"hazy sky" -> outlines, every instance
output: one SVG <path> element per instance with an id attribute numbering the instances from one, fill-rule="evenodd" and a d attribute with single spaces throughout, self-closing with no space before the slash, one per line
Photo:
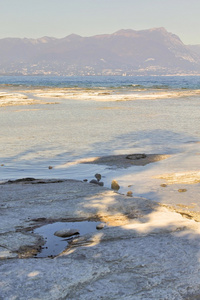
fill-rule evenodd
<path id="1" fill-rule="evenodd" d="M 185 44 L 200 44 L 200 0 L 0 0 L 0 38 L 9 37 L 29 37 L 36 38 L 44 36 L 64 37 L 72 33 L 75 33 L 84 36 L 88 36 L 105 33 L 112 33 L 120 29 L 133 29 L 138 30 L 156 27 L 164 27 L 169 31 L 178 35 Z"/>

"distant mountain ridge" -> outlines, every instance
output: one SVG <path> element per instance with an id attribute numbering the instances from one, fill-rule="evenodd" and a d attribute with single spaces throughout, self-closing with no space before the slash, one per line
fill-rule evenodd
<path id="1" fill-rule="evenodd" d="M 35 75 L 40 74 L 63 75 L 157 75 L 192 74 L 200 74 L 200 45 L 189 46 L 184 45 L 178 36 L 169 32 L 164 28 L 154 28 L 152 29 L 136 31 L 131 29 L 126 30 L 122 29 L 112 34 L 105 34 L 88 37 L 84 37 L 74 34 L 62 38 L 46 37 L 35 39 L 5 38 L 0 40 L 0 75 L 14 74 Z"/>

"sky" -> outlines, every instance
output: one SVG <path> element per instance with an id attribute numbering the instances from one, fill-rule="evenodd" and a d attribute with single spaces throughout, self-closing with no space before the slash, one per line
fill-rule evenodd
<path id="1" fill-rule="evenodd" d="M 73 33 L 83 36 L 89 36 L 107 33 L 113 33 L 121 29 L 129 29 L 140 30 L 158 27 L 163 27 L 168 31 L 178 35 L 185 44 L 200 44 L 200 0 L 0 0 L 0 38 L 10 37 L 29 38 L 39 38 L 45 36 L 61 38 Z"/>

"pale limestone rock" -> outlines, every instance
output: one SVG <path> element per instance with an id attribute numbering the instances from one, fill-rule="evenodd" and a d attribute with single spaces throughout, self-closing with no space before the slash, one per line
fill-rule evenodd
<path id="1" fill-rule="evenodd" d="M 105 299 L 174 299 L 178 300 L 187 299 L 198 299 L 199 295 L 200 278 L 199 274 L 200 266 L 200 223 L 185 218 L 150 200 L 142 198 L 130 198 L 102 187 L 77 181 L 67 180 L 68 181 L 44 184 L 29 184 L 17 183 L 0 185 L 1 195 L 1 205 L 0 248 L 0 280 L 1 284 L 0 293 L 0 299 L 18 299 L 22 300 L 39 299 L 47 300 L 68 299 L 72 300 Z M 118 222 L 119 216 L 124 216 L 124 221 L 119 225 L 110 225 L 101 231 L 91 233 L 79 239 L 61 254 L 57 257 L 37 259 L 32 258 L 18 259 L 16 251 L 22 246 L 32 246 L 38 243 L 39 236 L 32 233 L 31 228 L 56 220 L 77 219 L 81 217 L 85 219 L 92 218 L 98 215 L 101 220 L 112 218 Z M 134 215 L 134 219 L 127 219 L 128 214 Z"/>

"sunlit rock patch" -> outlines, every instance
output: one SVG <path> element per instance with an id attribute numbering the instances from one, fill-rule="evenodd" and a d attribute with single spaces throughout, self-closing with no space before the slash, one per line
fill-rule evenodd
<path id="1" fill-rule="evenodd" d="M 157 176 L 156 176 L 153 178 L 160 179 L 164 179 L 167 183 L 168 184 L 193 184 L 200 183 L 200 171 L 187 171 L 189 172 L 171 173 L 165 174 Z"/>

